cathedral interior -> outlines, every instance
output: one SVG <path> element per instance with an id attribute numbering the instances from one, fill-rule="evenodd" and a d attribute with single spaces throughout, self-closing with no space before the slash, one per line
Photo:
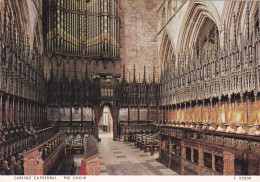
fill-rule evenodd
<path id="1" fill-rule="evenodd" d="M 260 10 L 260 2 L 256 1 L 155 0 L 0 0 L 0 175 L 260 175 Z"/>

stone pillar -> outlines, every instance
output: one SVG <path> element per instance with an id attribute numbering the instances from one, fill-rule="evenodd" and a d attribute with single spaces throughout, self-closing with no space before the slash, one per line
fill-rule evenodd
<path id="1" fill-rule="evenodd" d="M 223 172 L 224 175 L 234 175 L 235 173 L 234 166 L 235 154 L 232 153 L 228 151 L 224 151 L 223 154 L 224 169 Z"/>

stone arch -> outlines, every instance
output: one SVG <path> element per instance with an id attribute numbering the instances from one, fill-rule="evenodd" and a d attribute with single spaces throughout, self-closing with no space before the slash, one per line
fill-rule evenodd
<path id="1" fill-rule="evenodd" d="M 260 3 L 256 1 L 226 1 L 224 5 L 223 15 L 221 23 L 223 26 L 225 23 L 226 30 L 228 30 L 226 33 L 227 39 L 226 41 L 230 39 L 232 42 L 234 39 L 234 33 L 238 34 L 241 33 L 245 36 L 247 33 L 247 8 L 249 8 L 249 34 L 252 34 L 254 25 L 256 18 L 260 19 L 258 14 Z M 234 18 L 236 19 L 235 21 L 236 29 L 234 32 Z"/>
<path id="2" fill-rule="evenodd" d="M 94 106 L 95 119 L 94 126 L 96 130 L 95 135 L 96 138 L 98 138 L 98 126 L 99 120 L 100 120 L 103 113 L 103 110 L 105 106 L 109 107 L 113 121 L 113 136 L 114 138 L 118 136 L 118 128 L 119 130 L 118 122 L 119 110 L 119 106 L 112 104 L 114 103 L 106 102 L 105 102 L 100 105 Z"/>
<path id="3" fill-rule="evenodd" d="M 159 55 L 161 64 L 161 70 L 166 70 L 168 68 L 172 70 L 174 70 L 174 65 L 176 64 L 175 59 L 175 48 L 173 43 L 172 38 L 166 29 L 163 34 L 161 43 Z"/>
<path id="4" fill-rule="evenodd" d="M 19 31 L 20 32 L 24 33 L 24 37 L 26 40 L 27 36 L 29 39 L 32 35 L 32 33 L 30 29 L 30 24 L 29 17 L 30 19 L 28 5 L 26 0 L 6 0 L 2 1 L 2 0 L 0 2 L 0 10 L 2 14 L 2 17 L 1 17 L 3 20 L 3 15 L 6 7 L 5 7 L 7 4 L 8 12 L 9 13 L 11 13 L 12 17 L 11 21 L 14 23 L 14 19 L 16 20 L 17 24 L 16 30 L 17 30 L 19 35 Z"/>
<path id="5" fill-rule="evenodd" d="M 190 2 L 189 3 L 188 8 L 181 26 L 177 45 L 177 49 L 179 50 L 175 51 L 179 54 L 183 51 L 188 48 L 192 48 L 196 42 L 201 36 L 200 33 L 206 21 L 211 21 L 210 24 L 214 24 L 218 27 L 219 27 L 220 23 L 220 18 L 219 13 L 215 6 L 212 2 L 206 1 L 192 1 Z M 212 25 L 207 28 L 211 30 L 213 25 Z"/>
<path id="6" fill-rule="evenodd" d="M 43 54 L 44 49 L 43 47 L 44 43 L 43 36 L 42 37 L 43 33 L 43 31 L 42 33 L 43 29 L 41 19 L 39 16 L 36 20 L 33 32 L 33 42 L 36 42 L 37 47 L 41 54 L 42 52 Z"/>

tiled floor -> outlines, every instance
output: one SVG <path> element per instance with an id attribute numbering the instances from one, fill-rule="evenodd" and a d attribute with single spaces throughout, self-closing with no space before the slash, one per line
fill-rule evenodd
<path id="1" fill-rule="evenodd" d="M 134 147 L 134 143 L 129 142 L 125 142 L 113 141 L 112 134 L 100 134 L 101 142 L 98 143 L 98 146 L 100 154 L 100 174 L 103 175 L 176 175 L 178 174 L 155 160 L 158 156 L 158 152 L 151 156 L 150 153 L 145 153 L 138 148 Z"/>
<path id="2" fill-rule="evenodd" d="M 149 152 L 146 153 L 138 148 L 131 142 L 127 142 L 113 141 L 112 134 L 100 134 L 101 142 L 98 143 L 100 163 L 100 175 L 177 175 L 177 173 L 160 163 L 155 160 L 158 156 L 158 152 L 151 156 Z M 73 174 L 80 175 L 80 167 L 83 156 L 78 155 L 74 157 L 74 165 Z"/>

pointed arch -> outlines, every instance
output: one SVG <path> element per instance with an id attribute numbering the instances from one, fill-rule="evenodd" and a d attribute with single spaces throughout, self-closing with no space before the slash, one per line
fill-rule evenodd
<path id="1" fill-rule="evenodd" d="M 252 34 L 253 28 L 255 24 L 258 20 L 259 23 L 259 13 L 258 14 L 259 8 L 259 1 L 226 1 L 224 5 L 223 15 L 221 23 L 221 25 L 225 24 L 227 32 L 226 31 L 227 36 L 227 40 L 229 40 L 229 38 L 232 42 L 234 38 L 234 32 L 237 34 L 241 33 L 240 32 L 244 35 L 246 35 L 247 31 L 247 5 L 249 9 L 249 22 L 250 32 L 248 33 Z M 234 31 L 234 18 L 236 18 L 236 23 L 235 21 L 236 29 L 235 31 Z M 241 31 L 239 32 L 236 31 Z"/>
<path id="2" fill-rule="evenodd" d="M 160 48 L 160 53 L 159 53 L 161 65 L 161 70 L 166 70 L 167 68 L 173 71 L 175 69 L 173 69 L 175 62 L 175 48 L 171 37 L 167 30 L 165 30 L 163 34 L 163 35 Z"/>
<path id="3" fill-rule="evenodd" d="M 197 43 L 200 38 L 205 38 L 205 35 L 200 34 L 203 29 L 204 33 L 208 31 L 212 31 L 212 30 L 215 25 L 219 28 L 220 22 L 220 18 L 219 13 L 217 9 L 213 3 L 208 1 L 192 1 L 190 2 L 189 3 L 188 8 L 181 26 L 177 46 L 177 53 L 179 54 L 188 48 L 192 48 Z"/>

